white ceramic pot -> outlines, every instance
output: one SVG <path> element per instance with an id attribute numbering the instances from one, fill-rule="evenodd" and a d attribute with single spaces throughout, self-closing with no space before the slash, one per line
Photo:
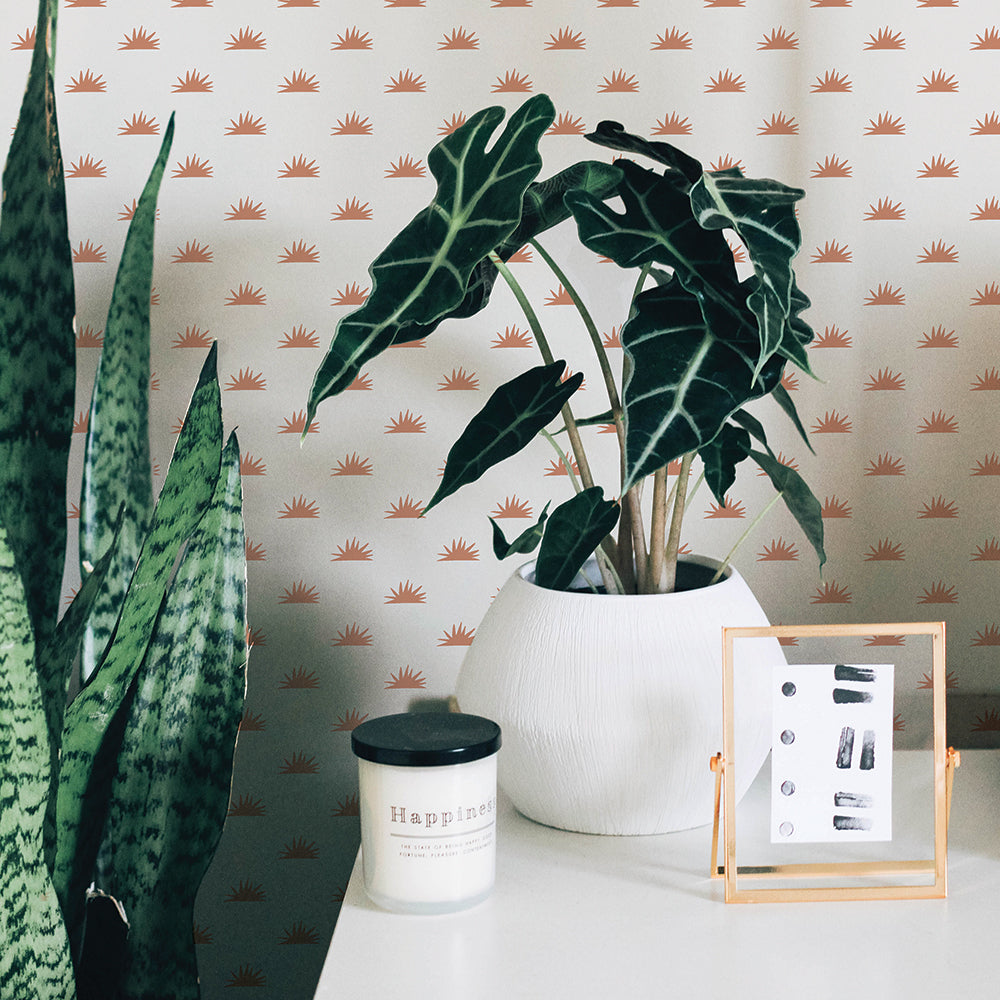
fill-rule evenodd
<path id="1" fill-rule="evenodd" d="M 662 595 L 611 596 L 541 589 L 532 582 L 533 563 L 521 567 L 504 585 L 479 626 L 461 668 L 456 691 L 459 709 L 494 719 L 501 727 L 504 744 L 499 756 L 499 783 L 519 811 L 543 824 L 580 832 L 625 835 L 670 832 L 711 822 L 714 802 L 714 777 L 708 762 L 722 747 L 722 626 L 767 625 L 767 618 L 745 581 L 733 568 L 714 586 Z M 738 796 L 744 792 L 764 762 L 770 747 L 770 667 L 784 658 L 776 639 L 742 644 L 736 678 Z M 719 562 L 695 557 L 685 561 L 716 569 Z"/>

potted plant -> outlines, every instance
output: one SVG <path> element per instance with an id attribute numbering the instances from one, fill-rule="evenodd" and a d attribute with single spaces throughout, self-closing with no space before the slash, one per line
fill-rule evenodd
<path id="1" fill-rule="evenodd" d="M 27 87 L 4 171 L 0 240 L 0 695 L 0 976 L 4 996 L 60 1000 L 199 997 L 193 926 L 194 894 L 215 850 L 227 810 L 234 744 L 243 704 L 246 665 L 245 564 L 238 443 L 224 440 L 214 346 L 205 362 L 158 498 L 153 502 L 148 438 L 149 310 L 156 200 L 174 132 L 172 119 L 131 221 L 112 296 L 88 423 L 81 519 L 86 521 L 81 586 L 60 618 L 60 594 L 66 557 L 66 482 L 74 411 L 74 288 L 52 71 L 57 4 L 40 0 L 35 45 Z"/>
<path id="2" fill-rule="evenodd" d="M 555 118 L 551 100 L 538 94 L 515 111 L 494 140 L 504 109 L 485 108 L 436 145 L 427 158 L 439 186 L 434 200 L 403 229 L 371 265 L 371 291 L 364 305 L 342 319 L 310 389 L 307 422 L 321 401 L 345 389 L 370 359 L 391 345 L 426 337 L 444 320 L 470 317 L 484 306 L 497 279 L 503 277 L 524 309 L 543 362 L 498 388 L 451 448 L 440 484 L 424 512 L 520 449 L 559 418 L 580 471 L 574 494 L 510 542 L 493 522 L 496 554 L 539 552 L 533 564 L 513 575 L 481 624 L 462 669 L 457 695 L 462 708 L 496 717 L 506 732 L 500 778 L 519 808 L 553 825 L 617 833 L 676 828 L 705 818 L 706 795 L 689 787 L 719 743 L 719 625 L 765 623 L 763 613 L 726 559 L 700 574 L 706 560 L 679 560 L 682 524 L 693 462 L 721 504 L 744 459 L 758 463 L 824 563 L 821 506 L 797 472 L 778 460 L 748 404 L 769 395 L 807 438 L 781 378 L 788 362 L 810 372 L 806 349 L 814 334 L 801 315 L 810 302 L 797 286 L 791 264 L 801 242 L 793 205 L 804 193 L 775 181 L 747 179 L 736 168 L 712 172 L 675 147 L 629 134 L 616 122 L 603 122 L 586 138 L 621 155 L 612 163 L 584 160 L 540 182 L 538 142 Z M 527 243 L 547 262 L 578 308 L 584 332 L 595 350 L 608 397 L 608 409 L 580 420 L 569 403 L 583 376 L 564 377 L 566 363 L 554 358 L 534 310 L 505 262 Z M 619 387 L 594 323 L 572 283 L 536 237 L 570 218 L 584 246 L 626 268 L 632 304 L 619 333 L 626 358 Z M 579 428 L 596 422 L 613 425 L 621 450 L 620 478 L 610 498 L 593 480 Z M 690 634 L 692 614 L 706 619 L 697 652 L 687 652 L 658 627 L 672 617 L 682 634 Z M 667 794 L 674 804 L 649 804 L 665 770 L 685 776 Z M 703 615 L 702 610 L 725 591 L 740 591 L 738 607 Z M 606 638 L 588 625 L 631 607 L 631 625 L 604 622 Z M 726 232 L 740 243 L 752 273 L 741 279 Z M 567 771 L 592 771 L 591 786 L 565 790 Z M 553 657 L 571 647 L 568 674 L 557 679 Z M 754 735 L 752 755 L 762 761 L 769 745 L 765 731 Z M 581 601 L 569 627 L 540 623 L 567 620 L 562 605 Z M 689 610 L 671 613 L 661 607 L 667 594 Z M 636 634 L 654 642 L 625 646 L 622 636 Z M 611 730 L 617 749 L 595 736 L 599 729 Z M 579 817 L 580 806 L 592 806 L 604 817 Z M 643 491 L 649 512 L 648 531 L 643 522 Z M 698 701 L 697 720 L 683 705 Z M 634 677 L 636 662 L 652 677 Z M 536 601 L 545 618 L 527 611 Z M 646 763 L 627 769 L 638 754 Z"/>

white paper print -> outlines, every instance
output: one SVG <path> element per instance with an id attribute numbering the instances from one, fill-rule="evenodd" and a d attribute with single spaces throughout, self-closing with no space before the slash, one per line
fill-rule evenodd
<path id="1" fill-rule="evenodd" d="M 771 843 L 882 841 L 893 839 L 891 817 L 893 709 L 893 665 L 806 664 L 773 667 L 773 737 L 772 746 Z"/>

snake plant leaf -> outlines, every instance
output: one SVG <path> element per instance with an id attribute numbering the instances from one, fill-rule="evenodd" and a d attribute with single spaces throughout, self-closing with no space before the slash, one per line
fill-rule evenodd
<path id="1" fill-rule="evenodd" d="M 705 477 L 707 483 L 717 501 L 724 507 L 726 494 L 736 480 L 736 466 L 747 458 L 750 450 L 750 435 L 745 429 L 726 422 L 714 439 L 698 451 L 703 462 Z"/>
<path id="2" fill-rule="evenodd" d="M 530 369 L 496 389 L 481 410 L 475 414 L 449 452 L 440 484 L 425 509 L 424 514 L 461 487 L 477 480 L 490 468 L 519 451 L 535 437 L 537 433 L 557 416 L 566 402 L 582 383 L 584 374 L 577 373 L 563 380 L 562 375 L 566 366 L 564 361 L 556 361 L 551 364 Z"/>
<path id="3" fill-rule="evenodd" d="M 75 384 L 74 295 L 71 249 L 68 236 L 63 168 L 56 118 L 50 47 L 54 44 L 55 4 L 40 0 L 34 50 L 27 85 L 3 174 L 0 222 L 0 433 L 0 512 L 25 586 L 30 617 L 39 643 L 52 631 L 59 616 L 59 596 L 65 560 L 66 521 L 63 503 L 51 501 L 65 496 L 67 460 L 71 443 Z"/>
<path id="4" fill-rule="evenodd" d="M 492 528 L 492 546 L 496 558 L 501 560 L 512 554 L 527 554 L 533 551 L 537 547 L 541 540 L 548 515 L 549 502 L 544 507 L 537 522 L 522 532 L 512 541 L 508 542 L 501 528 L 493 517 L 489 518 Z"/>
<path id="5" fill-rule="evenodd" d="M 220 393 L 216 369 L 217 345 L 213 343 L 195 388 L 129 589 L 126 593 L 116 633 L 98 668 L 68 708 L 65 716 L 57 805 L 57 849 L 53 879 L 63 910 L 75 955 L 81 938 L 85 891 L 90 880 L 104 825 L 107 798 L 130 690 L 151 639 L 177 553 L 198 522 L 210 500 L 219 471 L 222 436 Z"/>
<path id="6" fill-rule="evenodd" d="M 101 354 L 91 398 L 81 487 L 79 545 L 82 578 L 111 546 L 117 513 L 124 503 L 125 513 L 108 581 L 95 606 L 84 637 L 80 672 L 84 679 L 92 674 L 110 637 L 149 522 L 153 501 L 148 420 L 150 313 L 156 204 L 174 133 L 174 115 L 170 116 L 157 156 L 130 222 L 111 298 Z"/>
<path id="7" fill-rule="evenodd" d="M 499 106 L 479 111 L 432 149 L 427 163 L 438 184 L 436 197 L 395 237 L 370 266 L 371 291 L 364 305 L 340 321 L 329 349 L 315 375 L 307 405 L 307 426 L 321 401 L 347 388 L 364 364 L 395 342 L 402 331 L 412 340 L 416 324 L 424 327 L 457 307 L 464 301 L 473 269 L 514 231 L 520 219 L 524 192 L 542 166 L 537 143 L 554 119 L 554 108 L 548 96 L 540 94 L 529 99 L 511 115 L 500 135 L 485 149 L 506 112 Z"/>
<path id="8" fill-rule="evenodd" d="M 768 448 L 767 453 L 751 450 L 749 454 L 766 473 L 788 509 L 797 522 L 816 553 L 821 570 L 826 561 L 824 545 L 824 530 L 821 505 L 797 471 L 778 461 Z"/>
<path id="9" fill-rule="evenodd" d="M 112 850 L 106 890 L 123 904 L 130 926 L 122 996 L 148 999 L 195 1000 L 199 997 L 195 950 L 192 932 L 195 895 L 219 839 L 228 808 L 233 752 L 245 694 L 246 640 L 246 571 L 238 442 L 231 436 L 222 454 L 222 466 L 211 503 L 188 542 L 135 687 L 112 788 L 108 825 Z"/>
<path id="10" fill-rule="evenodd" d="M 777 352 L 792 360 L 806 371 L 810 371 L 809 362 L 798 336 L 789 329 L 793 310 L 794 277 L 791 264 L 801 245 L 801 235 L 794 207 L 806 192 L 769 179 L 754 179 L 724 174 L 704 173 L 691 189 L 691 204 L 699 225 L 710 230 L 732 229 L 746 246 L 757 281 L 756 287 L 747 300 L 747 304 L 757 318 L 760 337 L 759 371 L 771 355 Z"/>
<path id="11" fill-rule="evenodd" d="M 604 499 L 602 487 L 596 486 L 582 491 L 555 508 L 549 518 L 535 564 L 535 583 L 539 586 L 556 590 L 565 590 L 571 585 L 585 562 L 616 524 L 620 514 L 619 502 Z"/>
<path id="12" fill-rule="evenodd" d="M 4 996 L 52 1000 L 75 997 L 73 970 L 65 928 L 45 860 L 44 829 L 50 774 L 50 749 L 43 698 L 34 661 L 35 646 L 22 582 L 4 529 L 0 523 L 0 761 L 0 900 L 0 980 Z"/>
<path id="13" fill-rule="evenodd" d="M 699 450 L 713 440 L 728 417 L 748 402 L 766 394 L 779 382 L 784 360 L 772 356 L 757 379 L 753 374 L 758 346 L 755 332 L 745 325 L 740 332 L 721 339 L 715 326 L 707 323 L 697 301 L 675 281 L 648 289 L 635 298 L 633 313 L 620 331 L 629 371 L 623 390 L 626 428 L 626 488 L 686 452 Z"/>

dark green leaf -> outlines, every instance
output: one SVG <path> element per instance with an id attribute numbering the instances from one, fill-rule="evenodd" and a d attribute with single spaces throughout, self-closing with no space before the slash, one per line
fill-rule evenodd
<path id="1" fill-rule="evenodd" d="M 51 998 L 74 997 L 73 971 L 65 928 L 45 860 L 44 833 L 51 760 L 45 711 L 34 661 L 34 642 L 21 580 L 3 527 L 0 523 L 0 762 L 0 943 L 0 981 L 4 996 Z"/>
<path id="2" fill-rule="evenodd" d="M 501 560 L 512 554 L 528 554 L 536 548 L 541 540 L 550 504 L 546 503 L 545 507 L 536 523 L 525 530 L 512 541 L 508 543 L 502 530 L 494 518 L 489 518 L 493 530 L 492 539 L 492 545 L 495 556 Z"/>
<path id="3" fill-rule="evenodd" d="M 542 165 L 536 144 L 554 119 L 554 107 L 546 95 L 535 95 L 512 114 L 500 136 L 485 149 L 505 113 L 500 106 L 479 111 L 437 145 L 428 155 L 428 165 L 438 184 L 436 198 L 401 231 L 371 265 L 372 288 L 365 304 L 340 322 L 328 352 L 314 378 L 307 406 L 307 426 L 321 401 L 347 388 L 364 364 L 392 344 L 403 329 L 413 339 L 413 323 L 425 327 L 456 308 L 465 300 L 472 272 L 488 253 L 509 237 L 520 220 L 524 192 Z"/>
<path id="4" fill-rule="evenodd" d="M 579 493 L 553 510 L 546 527 L 535 566 L 535 583 L 539 586 L 555 590 L 565 590 L 570 586 L 585 562 L 618 521 L 620 510 L 618 502 L 604 500 L 602 488 L 594 486 Z"/>
<path id="5" fill-rule="evenodd" d="M 485 405 L 471 420 L 448 454 L 442 479 L 424 513 L 461 487 L 475 481 L 492 466 L 518 452 L 559 413 L 565 403 L 584 380 L 581 372 L 561 381 L 566 362 L 557 361 L 550 365 L 535 367 L 499 387 L 491 396 Z"/>
<path id="6" fill-rule="evenodd" d="M 129 590 L 125 597 L 118 629 L 99 668 L 66 711 L 57 808 L 57 856 L 53 877 L 75 951 L 81 938 L 84 900 L 104 824 L 108 792 L 128 695 L 149 643 L 176 556 L 206 508 L 218 476 L 222 437 L 220 394 L 216 371 L 217 347 L 213 344 L 194 392 Z"/>
<path id="7" fill-rule="evenodd" d="M 35 43 L 27 86 L 3 175 L 0 226 L 0 420 L 0 514 L 25 585 L 30 618 L 40 644 L 56 625 L 65 556 L 66 524 L 65 509 L 66 469 L 72 433 L 75 381 L 73 318 L 75 310 L 71 247 L 68 239 L 63 169 L 55 111 L 55 95 L 47 42 L 54 42 L 54 3 L 50 25 L 48 2 L 40 0 Z"/>
<path id="8" fill-rule="evenodd" d="M 773 357 L 755 382 L 752 372 L 757 347 L 756 334 L 748 327 L 723 339 L 706 322 L 696 300 L 675 282 L 646 290 L 635 299 L 633 312 L 620 333 L 630 369 L 623 391 L 626 426 L 627 487 L 688 451 L 699 450 L 714 439 L 728 416 L 753 399 L 766 395 L 779 381 L 783 360 Z"/>
<path id="9" fill-rule="evenodd" d="M 783 385 L 779 383 L 772 392 L 772 396 L 784 412 L 788 415 L 803 441 L 811 452 L 815 453 L 806 431 L 800 419 L 793 400 Z"/>
<path id="10" fill-rule="evenodd" d="M 747 431 L 730 423 L 726 423 L 711 442 L 698 451 L 703 462 L 706 481 L 719 504 L 725 506 L 726 494 L 735 481 L 737 465 L 748 457 L 750 449 L 750 436 Z"/>
<path id="11" fill-rule="evenodd" d="M 247 652 L 245 610 L 246 573 L 238 444 L 232 436 L 222 455 L 222 466 L 212 501 L 188 543 L 137 681 L 113 781 L 108 823 L 112 850 L 107 882 L 110 893 L 123 904 L 129 919 L 129 960 L 123 985 L 124 996 L 168 1000 L 196 1000 L 199 994 L 192 928 L 195 895 L 219 839 L 228 807 L 234 746 L 243 704 Z"/>
<path id="12" fill-rule="evenodd" d="M 772 454 L 753 450 L 749 453 L 769 477 L 775 488 L 780 494 L 786 506 L 802 529 L 817 555 L 820 569 L 826 561 L 824 546 L 824 530 L 821 505 L 797 471 L 781 463 Z"/>
<path id="13" fill-rule="evenodd" d="M 124 503 L 125 511 L 106 588 L 101 592 L 86 630 L 81 661 L 81 677 L 88 678 L 98 663 L 111 634 L 149 522 L 153 501 L 148 421 L 150 368 L 149 333 L 156 203 L 174 132 L 174 119 L 171 115 L 156 159 L 130 223 L 116 277 L 104 334 L 103 347 L 91 397 L 81 490 L 79 550 L 83 578 L 111 546 L 117 514 Z"/>
<path id="14" fill-rule="evenodd" d="M 593 133 L 586 134 L 585 138 L 599 145 L 622 152 L 641 154 L 657 161 L 679 175 L 678 182 L 687 185 L 692 184 L 701 176 L 703 169 L 700 162 L 669 143 L 649 140 L 626 132 L 620 123 L 612 121 L 601 121 Z"/>

